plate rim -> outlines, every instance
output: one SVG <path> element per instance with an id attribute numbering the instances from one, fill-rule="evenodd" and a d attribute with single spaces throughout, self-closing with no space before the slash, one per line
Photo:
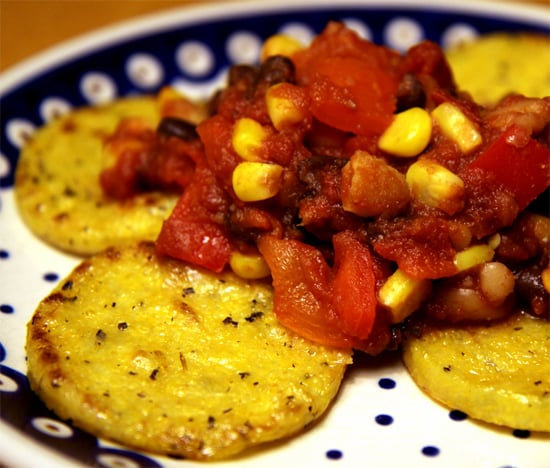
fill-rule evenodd
<path id="1" fill-rule="evenodd" d="M 236 0 L 227 3 L 228 8 L 220 9 L 219 4 L 212 0 L 203 3 L 177 6 L 119 21 L 67 39 L 38 52 L 0 72 L 0 96 L 7 94 L 36 75 L 70 62 L 78 57 L 133 38 L 138 38 L 153 33 L 193 24 L 198 21 L 207 19 L 211 20 L 253 16 L 259 14 L 311 10 L 336 6 L 333 0 L 303 0 L 299 2 L 291 0 L 279 0 L 275 3 L 269 0 Z M 546 26 L 550 23 L 550 9 L 541 5 L 510 2 L 500 3 L 494 0 L 463 0 L 457 5 L 442 4 L 439 0 L 343 0 L 337 3 L 337 8 L 343 9 L 357 7 L 390 8 L 419 8 L 441 12 L 479 14 L 487 14 L 500 19 L 523 20 Z"/>
<path id="2" fill-rule="evenodd" d="M 65 40 L 11 66 L 0 74 L 0 96 L 10 92 L 38 74 L 70 62 L 84 54 L 101 50 L 110 44 L 115 44 L 164 30 L 193 24 L 198 21 L 209 21 L 222 18 L 227 19 L 281 11 L 299 11 L 334 6 L 334 0 L 303 0 L 299 2 L 291 0 L 280 0 L 276 3 L 266 0 L 237 0 L 227 4 L 228 9 L 220 9 L 219 4 L 211 1 L 203 4 L 187 5 L 166 8 L 158 12 L 143 14 L 131 19 L 123 20 Z M 412 8 L 417 7 L 428 10 L 453 13 L 489 14 L 498 18 L 512 18 L 519 21 L 523 20 L 546 25 L 550 24 L 550 9 L 538 5 L 514 3 L 501 4 L 493 0 L 462 0 L 459 5 L 446 5 L 437 0 L 426 0 L 422 2 L 415 0 L 345 0 L 336 4 L 338 8 L 368 7 L 391 8 Z M 2 432 L 0 439 L 0 461 L 8 466 L 17 466 L 30 461 L 40 459 L 44 467 L 67 467 L 84 466 L 72 458 L 47 446 L 31 440 L 32 453 L 14 453 L 10 448 L 22 446 L 30 442 L 25 435 L 0 419 L 0 428 Z"/>

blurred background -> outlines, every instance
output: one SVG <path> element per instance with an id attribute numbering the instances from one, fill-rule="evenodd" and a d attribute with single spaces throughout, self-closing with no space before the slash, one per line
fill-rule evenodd
<path id="1" fill-rule="evenodd" d="M 0 0 L 0 72 L 36 53 L 65 40 L 120 21 L 184 5 L 195 5 L 207 3 L 229 3 L 234 0 L 219 0 L 215 2 L 196 0 L 81 0 Z M 550 0 L 490 0 L 497 2 L 506 2 L 542 5 L 550 9 Z"/>

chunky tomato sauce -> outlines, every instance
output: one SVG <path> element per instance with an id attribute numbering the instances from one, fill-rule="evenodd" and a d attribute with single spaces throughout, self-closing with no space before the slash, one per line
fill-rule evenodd
<path id="1" fill-rule="evenodd" d="M 424 316 L 450 322 L 499 319 L 521 306 L 538 315 L 548 315 L 550 219 L 533 211 L 534 202 L 547 198 L 550 181 L 549 132 L 550 100 L 511 96 L 492 108 L 482 108 L 458 89 L 440 47 L 426 40 L 402 55 L 362 39 L 339 23 L 332 23 L 307 47 L 289 56 L 270 55 L 257 67 L 242 65 L 231 68 L 227 85 L 209 101 L 209 116 L 195 127 L 184 121 L 176 103 L 165 107 L 162 124 L 154 132 L 129 121 L 122 124 L 110 141 L 118 156 L 117 163 L 102 174 L 101 181 L 106 194 L 123 199 L 142 189 L 179 189 L 183 195 L 161 230 L 157 243 L 157 252 L 219 272 L 228 267 L 236 254 L 267 263 L 275 290 L 275 312 L 283 323 L 309 339 L 335 346 L 352 347 L 374 355 L 397 344 L 412 317 Z M 257 180 L 255 171 L 241 181 L 248 193 L 236 185 L 236 174 L 250 163 L 264 177 Z M 422 119 L 404 122 L 402 132 L 391 128 L 401 115 L 414 108 Z M 409 149 L 427 131 L 426 141 L 419 150 Z M 423 119 L 428 119 L 416 134 L 410 129 Z M 250 199 L 241 193 L 257 194 L 267 190 L 269 194 Z M 248 149 L 241 150 L 237 139 L 241 138 Z M 489 287 L 501 280 L 503 288 Z"/>

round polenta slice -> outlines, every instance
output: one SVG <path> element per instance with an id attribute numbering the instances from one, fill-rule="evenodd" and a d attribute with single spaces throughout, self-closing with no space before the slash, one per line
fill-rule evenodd
<path id="1" fill-rule="evenodd" d="M 522 94 L 529 97 L 541 97 L 550 96 L 550 36 L 531 33 L 509 33 L 503 32 L 483 35 L 470 41 L 462 42 L 446 51 L 446 55 L 453 72 L 459 88 L 469 92 L 476 102 L 485 105 L 495 104 L 506 95 L 512 93 Z"/>
<path id="2" fill-rule="evenodd" d="M 170 214 L 177 200 L 177 195 L 152 192 L 141 194 L 123 202 L 105 197 L 99 183 L 99 175 L 111 162 L 107 153 L 103 148 L 105 138 L 112 133 L 123 118 L 134 116 L 141 117 L 154 128 L 160 119 L 157 102 L 154 97 L 134 97 L 120 100 L 103 106 L 78 109 L 49 123 L 37 131 L 22 150 L 16 171 L 15 196 L 19 211 L 26 225 L 40 238 L 60 249 L 80 255 L 89 255 L 100 251 L 109 246 L 132 241 L 155 239 L 161 227 L 162 221 Z"/>
<path id="3" fill-rule="evenodd" d="M 235 455 L 248 447 L 298 433 L 322 415 L 337 392 L 347 365 L 351 360 L 350 352 L 325 348 L 301 338 L 282 327 L 272 313 L 273 290 L 267 283 L 243 280 L 232 274 L 216 275 L 171 259 L 156 257 L 152 243 L 141 243 L 136 246 L 109 249 L 85 260 L 40 303 L 28 327 L 26 349 L 28 356 L 28 375 L 32 388 L 59 416 L 96 435 L 137 449 L 193 459 L 219 459 Z"/>
<path id="4" fill-rule="evenodd" d="M 428 325 L 419 337 L 408 337 L 403 346 L 403 356 L 404 362 L 413 379 L 422 390 L 434 399 L 453 409 L 459 409 L 475 419 L 513 428 L 536 431 L 550 431 L 550 322 L 525 313 L 518 313 L 505 320 L 488 325 L 438 328 Z"/>

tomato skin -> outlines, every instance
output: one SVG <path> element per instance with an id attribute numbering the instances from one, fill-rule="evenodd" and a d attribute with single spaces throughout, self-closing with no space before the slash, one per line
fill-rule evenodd
<path id="1" fill-rule="evenodd" d="M 295 240 L 279 239 L 272 236 L 263 236 L 258 243 L 259 249 L 271 270 L 274 289 L 274 312 L 283 324 L 297 333 L 313 341 L 329 346 L 361 349 L 365 344 L 361 341 L 368 338 L 372 330 L 376 315 L 375 272 L 369 249 L 356 239 L 351 231 L 343 231 L 335 236 L 334 246 L 336 254 L 336 262 L 334 268 L 330 268 L 319 250 L 314 247 Z"/>
<path id="2" fill-rule="evenodd" d="M 501 135 L 471 163 L 470 169 L 481 169 L 494 175 L 497 181 L 511 190 L 518 204 L 518 209 L 522 210 L 541 193 L 550 186 L 550 150 L 540 143 L 532 138 L 525 139 L 520 130 L 512 126 Z"/>
<path id="3" fill-rule="evenodd" d="M 436 217 L 423 217 L 409 220 L 399 220 L 386 223 L 383 229 L 383 233 L 373 243 L 374 251 L 384 258 L 396 262 L 400 268 L 410 276 L 417 279 L 433 279 L 450 276 L 456 273 L 456 267 L 453 261 L 456 251 L 453 242 L 453 223 L 447 223 Z"/>
<path id="4" fill-rule="evenodd" d="M 362 40 L 342 25 L 332 22 L 321 35 L 317 36 L 310 47 L 293 55 L 292 59 L 295 64 L 298 83 L 308 89 L 311 102 L 311 111 L 315 118 L 322 122 L 340 130 L 353 132 L 360 135 L 370 135 L 380 133 L 390 124 L 396 104 L 395 95 L 398 82 L 398 72 L 394 64 L 395 52 Z"/>
<path id="5" fill-rule="evenodd" d="M 338 318 L 332 307 L 332 272 L 320 252 L 315 248 L 296 240 L 277 239 L 271 236 L 263 236 L 258 243 L 259 250 L 270 267 L 273 281 L 274 293 L 274 312 L 283 325 L 308 339 L 329 346 L 344 348 L 351 348 L 352 344 L 350 339 L 341 331 L 338 325 Z"/>
<path id="6" fill-rule="evenodd" d="M 335 253 L 335 275 L 333 283 L 334 294 L 333 299 L 334 308 L 340 320 L 340 326 L 346 334 L 362 339 L 368 338 L 372 330 L 376 313 L 376 279 L 371 254 L 369 248 L 356 239 L 351 231 L 342 231 L 333 237 L 333 242 Z"/>
<path id="7" fill-rule="evenodd" d="M 241 160 L 232 148 L 232 139 L 233 123 L 226 118 L 220 115 L 215 115 L 199 124 L 197 131 L 204 146 L 204 154 L 208 165 L 215 174 L 219 182 L 227 191 L 232 192 L 231 179 L 231 175 L 234 169 Z"/>
<path id="8" fill-rule="evenodd" d="M 317 75 L 312 80 L 309 88 L 311 100 L 311 112 L 320 121 L 340 130 L 352 132 L 359 135 L 376 135 L 382 132 L 391 122 L 395 105 L 394 94 L 397 84 L 395 78 L 382 69 L 368 67 L 357 58 L 351 57 L 331 57 L 318 60 L 315 68 Z"/>

